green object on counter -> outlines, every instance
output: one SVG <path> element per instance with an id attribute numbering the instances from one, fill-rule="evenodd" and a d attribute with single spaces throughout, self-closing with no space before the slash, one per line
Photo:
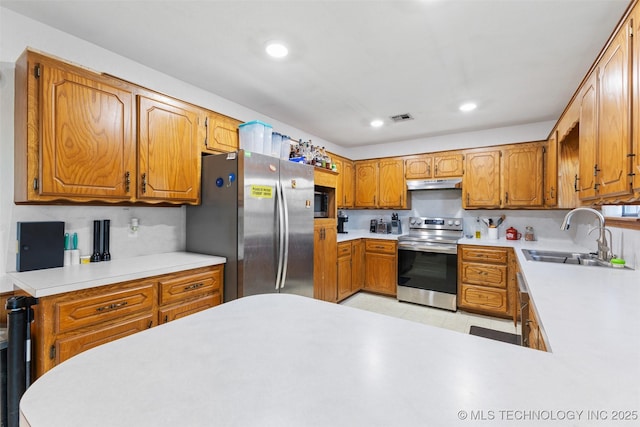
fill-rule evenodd
<path id="1" fill-rule="evenodd" d="M 610 261 L 613 267 L 622 268 L 624 268 L 625 264 L 626 263 L 624 259 L 616 258 L 612 258 Z"/>
<path id="2" fill-rule="evenodd" d="M 69 250 L 70 248 L 69 243 L 70 245 L 69 237 L 69 233 L 65 233 L 64 238 L 64 248 L 65 250 Z"/>
<path id="3" fill-rule="evenodd" d="M 78 248 L 78 238 L 77 233 L 74 233 L 72 237 L 72 248 L 73 250 L 77 250 Z"/>

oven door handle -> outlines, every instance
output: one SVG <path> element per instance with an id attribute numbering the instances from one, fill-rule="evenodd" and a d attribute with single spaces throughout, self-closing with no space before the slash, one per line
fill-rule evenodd
<path id="1" fill-rule="evenodd" d="M 398 250 L 408 250 L 418 252 L 429 252 L 434 253 L 453 254 L 457 254 L 457 246 L 453 245 L 444 246 L 434 245 L 422 245 L 418 243 L 399 243 Z"/>

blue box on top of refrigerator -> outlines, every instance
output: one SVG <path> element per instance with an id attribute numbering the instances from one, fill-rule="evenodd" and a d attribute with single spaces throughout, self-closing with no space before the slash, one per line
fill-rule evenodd
<path id="1" fill-rule="evenodd" d="M 313 297 L 313 264 L 314 174 L 313 166 L 297 163 L 247 151 L 242 150 L 232 153 L 202 157 L 201 205 L 187 207 L 186 230 L 186 251 L 226 257 L 224 291 L 224 302 L 245 296 L 268 293 L 291 293 Z"/>

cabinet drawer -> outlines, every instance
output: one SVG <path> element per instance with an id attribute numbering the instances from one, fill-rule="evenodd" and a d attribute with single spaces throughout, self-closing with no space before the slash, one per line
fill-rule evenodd
<path id="1" fill-rule="evenodd" d="M 461 281 L 464 283 L 503 288 L 507 288 L 507 265 L 499 265 L 475 263 L 471 262 L 463 262 L 461 269 Z"/>
<path id="2" fill-rule="evenodd" d="M 214 270 L 168 278 L 159 280 L 159 291 L 160 305 L 179 301 L 200 296 L 211 293 L 215 291 L 220 291 L 221 287 L 222 277 L 221 268 L 215 268 Z"/>
<path id="3" fill-rule="evenodd" d="M 349 257 L 351 254 L 351 242 L 343 242 L 338 244 L 338 258 L 345 257 Z"/>
<path id="4" fill-rule="evenodd" d="M 502 289 L 492 288 L 488 288 L 477 286 L 463 284 L 460 289 L 460 296 L 459 306 L 472 309 L 487 311 L 498 314 L 505 314 L 508 312 L 507 291 Z"/>
<path id="5" fill-rule="evenodd" d="M 507 264 L 507 248 L 497 248 L 475 247 L 462 246 L 461 251 L 461 259 L 467 261 L 478 261 Z"/>
<path id="6" fill-rule="evenodd" d="M 55 309 L 55 332 L 60 333 L 91 325 L 109 321 L 140 312 L 151 311 L 154 306 L 154 281 L 128 289 L 107 291 L 89 296 L 76 298 L 66 301 L 61 301 L 54 303 Z"/>
<path id="7" fill-rule="evenodd" d="M 221 304 L 221 295 L 218 291 L 213 294 L 207 295 L 203 297 L 185 302 L 181 304 L 174 305 L 164 308 L 159 309 L 158 320 L 158 324 L 163 324 L 195 313 L 215 306 Z"/>
<path id="8" fill-rule="evenodd" d="M 396 242 L 388 240 L 382 240 L 366 239 L 365 248 L 366 252 L 386 253 L 391 254 L 396 254 Z"/>
<path id="9" fill-rule="evenodd" d="M 149 328 L 153 326 L 152 313 L 144 316 L 113 324 L 103 328 L 94 329 L 68 337 L 56 340 L 55 347 L 56 351 L 55 362 L 60 363 L 84 351 L 95 347 L 138 332 Z"/>

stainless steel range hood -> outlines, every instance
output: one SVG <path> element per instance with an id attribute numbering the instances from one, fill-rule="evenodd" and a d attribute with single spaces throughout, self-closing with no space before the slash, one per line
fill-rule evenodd
<path id="1" fill-rule="evenodd" d="M 446 179 L 415 180 L 407 180 L 407 190 L 428 190 L 451 189 L 461 189 L 462 178 L 448 178 Z"/>

